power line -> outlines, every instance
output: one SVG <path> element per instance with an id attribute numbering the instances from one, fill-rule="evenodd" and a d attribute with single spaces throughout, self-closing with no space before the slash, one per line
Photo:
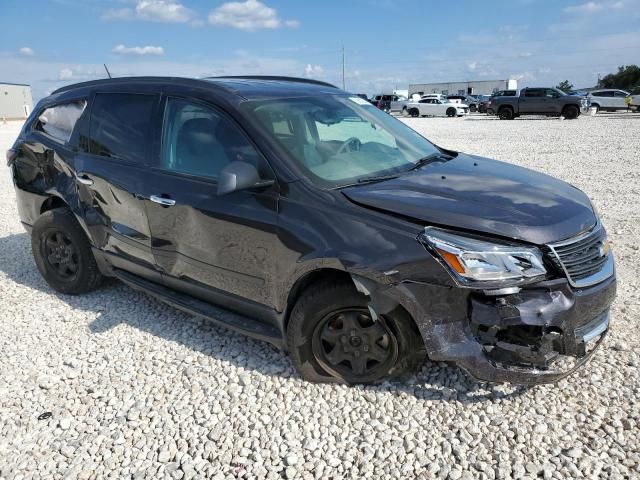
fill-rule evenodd
<path id="1" fill-rule="evenodd" d="M 342 46 L 342 87 L 344 91 L 346 89 L 345 80 L 345 52 L 344 43 Z"/>

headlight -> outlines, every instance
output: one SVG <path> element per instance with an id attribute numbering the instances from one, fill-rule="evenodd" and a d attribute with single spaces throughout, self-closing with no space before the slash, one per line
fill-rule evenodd
<path id="1" fill-rule="evenodd" d="M 541 252 L 536 248 L 531 248 L 484 240 L 455 234 L 448 231 L 432 227 L 426 227 L 422 237 L 430 249 L 435 252 L 448 267 L 453 275 L 459 283 L 469 286 L 476 285 L 485 289 L 489 285 L 501 286 L 516 284 L 540 277 L 546 274 L 546 270 L 543 264 Z"/>

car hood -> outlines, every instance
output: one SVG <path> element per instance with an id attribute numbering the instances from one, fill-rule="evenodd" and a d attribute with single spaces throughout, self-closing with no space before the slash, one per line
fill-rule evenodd
<path id="1" fill-rule="evenodd" d="M 569 184 L 549 176 L 503 162 L 459 153 L 456 158 L 444 163 L 433 163 L 420 169 L 380 183 L 348 187 L 342 190 L 348 199 L 359 205 L 414 219 L 422 223 L 469 230 L 516 239 L 536 244 L 544 244 L 568 238 L 594 225 L 596 220 L 590 201 L 583 192 Z"/>

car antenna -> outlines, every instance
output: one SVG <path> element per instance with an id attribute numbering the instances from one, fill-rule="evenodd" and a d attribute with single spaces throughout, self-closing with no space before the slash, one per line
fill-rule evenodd
<path id="1" fill-rule="evenodd" d="M 112 77 L 107 66 L 105 65 L 107 64 L 103 64 L 104 67 L 109 78 L 110 80 Z"/>

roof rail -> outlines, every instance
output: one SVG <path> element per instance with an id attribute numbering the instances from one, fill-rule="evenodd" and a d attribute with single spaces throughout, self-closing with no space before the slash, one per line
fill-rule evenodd
<path id="1" fill-rule="evenodd" d="M 293 82 L 306 83 L 320 85 L 338 89 L 338 87 L 334 85 L 327 82 L 312 79 L 296 77 L 280 76 L 263 76 L 255 75 L 246 76 L 226 76 L 206 77 L 204 78 L 212 80 L 235 79 L 240 80 L 244 79 L 249 80 L 262 80 L 285 81 Z"/>
<path id="2" fill-rule="evenodd" d="M 51 95 L 82 88 L 104 85 L 139 83 L 146 83 L 179 82 L 190 82 L 193 84 L 202 83 L 200 79 L 186 77 L 168 76 L 122 76 L 124 77 L 105 78 L 87 81 L 79 83 L 71 84 L 61 87 L 51 93 Z M 224 89 L 225 86 L 217 85 L 218 88 Z"/>

